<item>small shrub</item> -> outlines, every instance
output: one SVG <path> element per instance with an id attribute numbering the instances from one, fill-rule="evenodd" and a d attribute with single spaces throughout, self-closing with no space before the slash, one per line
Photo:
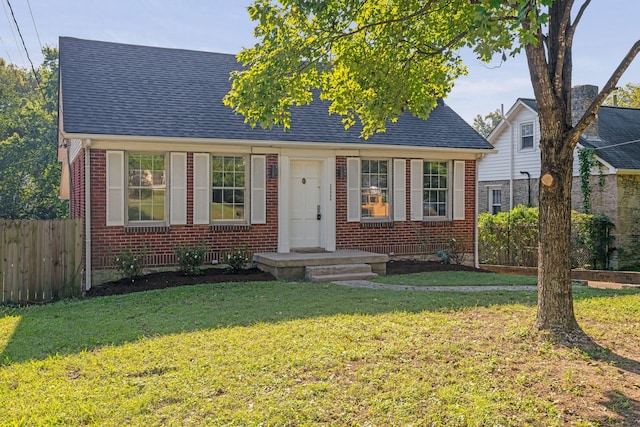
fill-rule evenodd
<path id="1" fill-rule="evenodd" d="M 447 250 L 445 250 L 441 249 L 436 252 L 436 254 L 440 259 L 441 263 L 446 264 L 450 264 L 451 262 L 451 258 Z"/>
<path id="2" fill-rule="evenodd" d="M 113 264 L 123 278 L 128 278 L 132 283 L 136 278 L 141 276 L 144 264 L 145 255 L 144 251 L 135 252 L 130 249 L 122 249 L 117 255 L 113 257 Z"/>
<path id="3" fill-rule="evenodd" d="M 230 273 L 239 273 L 245 264 L 249 262 L 250 257 L 249 256 L 248 246 L 249 245 L 245 244 L 242 249 L 237 249 L 233 247 L 231 249 L 225 256 L 224 258 L 228 267 L 227 271 Z"/>
<path id="4" fill-rule="evenodd" d="M 173 250 L 178 260 L 180 271 L 187 275 L 192 276 L 201 274 L 201 266 L 203 265 L 206 252 L 206 244 L 203 242 L 195 246 L 178 246 Z"/>
<path id="5" fill-rule="evenodd" d="M 466 257 L 464 239 L 449 238 L 446 243 L 446 248 L 438 250 L 436 254 L 440 259 L 442 263 L 447 264 L 463 264 Z"/>

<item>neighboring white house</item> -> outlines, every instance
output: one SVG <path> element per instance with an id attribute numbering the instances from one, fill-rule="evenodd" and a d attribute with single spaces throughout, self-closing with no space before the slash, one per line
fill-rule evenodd
<path id="1" fill-rule="evenodd" d="M 640 109 L 603 106 L 599 110 L 597 120 L 587 128 L 576 149 L 591 148 L 595 149 L 596 159 L 602 166 L 604 185 L 599 185 L 600 171 L 597 167 L 592 170 L 591 187 L 591 204 L 593 213 L 607 215 L 616 226 L 615 233 L 618 240 L 616 244 L 624 248 L 640 248 Z M 478 180 L 479 213 L 507 211 L 518 205 L 538 206 L 538 184 L 540 176 L 540 128 L 535 100 L 519 98 L 507 112 L 500 123 L 487 138 L 499 152 L 479 161 Z M 573 87 L 573 115 L 575 120 L 591 102 L 598 92 L 597 86 L 586 85 Z M 579 167 L 578 156 L 574 155 L 572 208 L 582 212 L 582 194 L 579 179 Z"/>

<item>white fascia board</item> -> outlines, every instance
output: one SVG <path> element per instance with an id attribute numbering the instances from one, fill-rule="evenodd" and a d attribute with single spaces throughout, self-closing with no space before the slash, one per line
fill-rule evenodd
<path id="1" fill-rule="evenodd" d="M 356 150 L 372 153 L 389 152 L 405 157 L 412 155 L 423 157 L 425 152 L 450 153 L 452 157 L 474 159 L 482 155 L 497 152 L 493 149 L 478 149 L 410 146 L 402 145 L 393 145 L 358 143 L 335 143 L 263 140 L 196 138 L 185 138 L 142 136 L 110 135 L 82 134 L 65 134 L 65 138 L 93 139 L 93 148 L 110 149 L 131 149 L 131 145 L 137 143 L 153 143 L 156 150 L 164 151 L 161 144 L 168 144 L 166 150 L 175 150 L 178 143 L 182 151 L 208 151 L 205 147 L 217 146 L 215 147 L 228 146 L 236 150 L 241 147 L 282 148 L 329 150 Z"/>
<path id="2" fill-rule="evenodd" d="M 494 144 L 493 140 L 499 136 L 503 132 L 505 127 L 510 125 L 510 120 L 511 116 L 517 114 L 521 109 L 525 109 L 530 111 L 537 116 L 538 115 L 536 111 L 530 107 L 519 98 L 508 111 L 504 115 L 501 121 L 486 138 L 490 143 Z"/>

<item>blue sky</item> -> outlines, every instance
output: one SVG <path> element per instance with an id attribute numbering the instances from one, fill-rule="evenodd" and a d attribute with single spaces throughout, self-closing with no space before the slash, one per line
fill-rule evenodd
<path id="1" fill-rule="evenodd" d="M 116 42 L 229 53 L 237 53 L 243 48 L 253 44 L 253 24 L 246 11 L 250 0 L 62 0 L 9 0 L 32 60 L 36 66 L 41 63 L 40 44 L 56 46 L 59 35 Z M 602 87 L 623 56 L 640 36 L 638 21 L 640 14 L 640 0 L 593 0 L 577 31 L 574 43 L 574 84 L 595 84 Z M 459 79 L 454 90 L 446 102 L 469 123 L 477 113 L 485 114 L 502 106 L 508 111 L 518 97 L 533 97 L 524 54 L 501 63 L 488 65 L 478 62 L 469 52 L 462 52 L 469 70 L 469 76 Z M 6 0 L 0 0 L 3 9 L 0 13 L 0 57 L 19 66 L 27 66 L 28 62 L 19 38 Z M 638 57 L 622 78 L 621 83 L 640 83 L 640 59 Z"/>

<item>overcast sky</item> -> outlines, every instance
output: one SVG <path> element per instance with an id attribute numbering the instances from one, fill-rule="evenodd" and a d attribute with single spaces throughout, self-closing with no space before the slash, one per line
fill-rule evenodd
<path id="1" fill-rule="evenodd" d="M 10 10 L 11 6 L 31 59 L 36 67 L 41 63 L 40 44 L 57 46 L 59 36 L 69 36 L 96 40 L 237 54 L 243 48 L 254 44 L 253 25 L 246 10 L 250 0 L 61 0 L 0 0 L 3 10 L 0 14 L 0 56 L 8 62 L 27 67 L 29 63 Z M 578 29 L 574 43 L 574 84 L 595 84 L 602 87 L 612 72 L 635 41 L 640 38 L 640 0 L 593 0 Z M 478 113 L 485 115 L 503 105 L 507 111 L 518 97 L 534 97 L 524 56 L 509 59 L 503 64 L 486 65 L 474 59 L 473 54 L 463 53 L 470 75 L 457 81 L 453 92 L 445 102 L 470 123 Z M 640 58 L 638 58 L 622 78 L 621 83 L 640 83 Z"/>

